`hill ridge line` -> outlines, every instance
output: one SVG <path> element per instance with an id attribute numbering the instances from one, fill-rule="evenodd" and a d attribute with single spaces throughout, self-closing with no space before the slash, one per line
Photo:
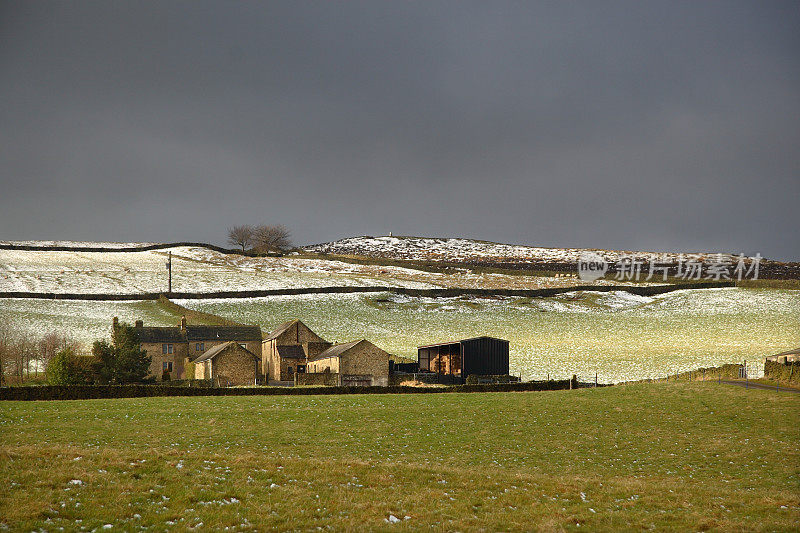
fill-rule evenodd
<path id="1" fill-rule="evenodd" d="M 114 247 L 102 246 L 78 246 L 56 245 L 45 245 L 41 246 L 25 244 L 0 243 L 0 250 L 41 251 L 64 251 L 87 252 L 137 252 L 179 247 L 204 247 L 221 253 L 230 254 L 248 255 L 240 250 L 230 249 L 206 243 L 194 242 L 175 242 L 173 243 L 163 243 L 145 244 L 137 246 Z"/>

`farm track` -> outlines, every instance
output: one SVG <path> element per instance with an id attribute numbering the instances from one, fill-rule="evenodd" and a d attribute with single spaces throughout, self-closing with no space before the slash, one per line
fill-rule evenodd
<path id="1" fill-rule="evenodd" d="M 800 389 L 796 389 L 779 385 L 768 385 L 768 384 L 751 381 L 747 382 L 741 381 L 721 380 L 722 384 L 738 386 L 743 388 L 776 391 L 800 394 Z"/>
<path id="2" fill-rule="evenodd" d="M 13 298 L 75 300 L 121 301 L 157 300 L 163 295 L 175 299 L 254 298 L 272 296 L 387 292 L 415 297 L 442 297 L 449 298 L 463 296 L 506 297 L 547 297 L 570 292 L 581 291 L 609 292 L 622 291 L 641 296 L 652 296 L 679 290 L 736 287 L 733 281 L 721 281 L 719 282 L 675 284 L 648 286 L 624 285 L 583 285 L 568 287 L 537 289 L 487 289 L 465 288 L 442 288 L 422 289 L 388 286 L 341 286 L 294 288 L 238 291 L 188 292 L 155 292 L 126 294 L 104 293 L 54 293 L 32 292 L 0 292 L 0 298 Z"/>

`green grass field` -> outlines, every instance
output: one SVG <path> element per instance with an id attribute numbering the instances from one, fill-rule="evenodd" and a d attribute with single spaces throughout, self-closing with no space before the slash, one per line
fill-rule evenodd
<path id="1" fill-rule="evenodd" d="M 13 530 L 106 529 L 250 530 L 279 529 L 312 530 L 582 530 L 625 529 L 759 531 L 792 531 L 800 521 L 800 396 L 707 383 L 670 383 L 539 393 L 170 398 L 15 403 L 0 403 L 0 474 L 5 483 L 0 495 L 0 527 Z M 401 522 L 387 523 L 391 514 Z"/>

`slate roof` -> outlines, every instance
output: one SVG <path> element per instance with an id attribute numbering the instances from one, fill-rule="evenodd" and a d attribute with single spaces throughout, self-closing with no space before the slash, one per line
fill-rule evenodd
<path id="1" fill-rule="evenodd" d="M 134 327 L 134 331 L 138 334 L 139 341 L 143 343 L 172 343 L 219 340 L 245 342 L 250 341 L 261 341 L 262 335 L 259 326 L 216 326 L 188 325 L 185 332 L 181 331 L 180 327 Z"/>
<path id="2" fill-rule="evenodd" d="M 228 340 L 243 342 L 248 341 L 262 341 L 262 334 L 259 326 L 217 326 L 195 325 L 187 325 L 187 340 L 191 342 L 211 339 Z"/>
<path id="3" fill-rule="evenodd" d="M 322 359 L 341 356 L 345 352 L 362 342 L 368 342 L 364 339 L 360 339 L 362 340 L 357 340 L 346 343 L 335 345 L 331 347 L 310 359 L 308 361 L 316 361 Z"/>
<path id="4" fill-rule="evenodd" d="M 301 359 L 305 359 L 305 353 L 303 349 L 300 345 L 280 345 L 282 346 L 277 346 L 277 350 L 280 357 L 282 358 Z"/>
<path id="5" fill-rule="evenodd" d="M 136 332 L 141 343 L 175 343 L 186 342 L 187 339 L 179 327 L 135 327 L 134 330 Z"/>
<path id="6" fill-rule="evenodd" d="M 285 332 L 296 323 L 301 322 L 297 319 L 295 319 L 284 323 L 279 326 L 274 330 L 268 334 L 264 340 L 266 341 L 271 340 L 279 336 Z"/>
<path id="7" fill-rule="evenodd" d="M 259 359 L 253 353 L 246 349 L 241 347 L 237 343 L 233 341 L 229 341 L 211 348 L 205 352 L 193 361 L 194 363 L 203 362 L 213 358 L 222 352 L 231 347 L 238 347 L 252 356 L 256 359 Z"/>

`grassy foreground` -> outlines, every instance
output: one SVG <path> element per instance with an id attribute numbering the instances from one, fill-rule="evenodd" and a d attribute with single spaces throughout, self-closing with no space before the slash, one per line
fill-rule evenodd
<path id="1" fill-rule="evenodd" d="M 793 530 L 800 521 L 800 395 L 704 383 L 663 383 L 556 392 L 468 394 L 172 398 L 0 403 L 0 528 L 16 530 L 105 529 L 232 529 L 435 530 L 581 530 L 590 529 Z"/>

